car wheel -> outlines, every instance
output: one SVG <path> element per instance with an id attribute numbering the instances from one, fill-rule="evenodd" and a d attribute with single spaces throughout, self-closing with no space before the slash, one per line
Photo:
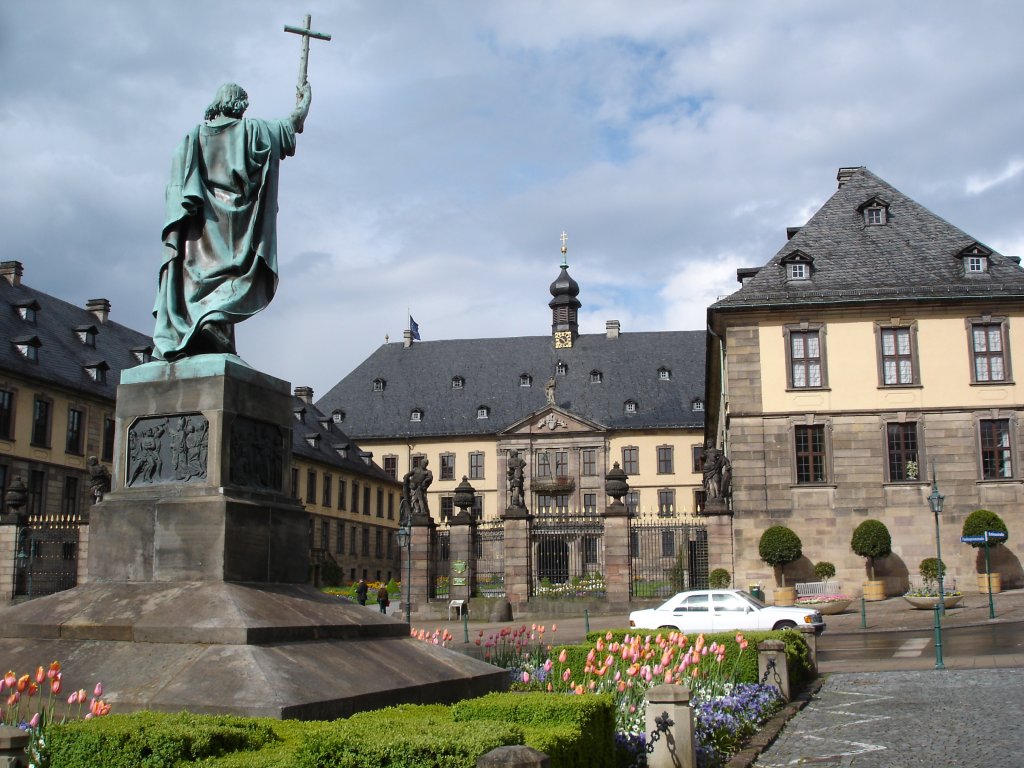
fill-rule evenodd
<path id="1" fill-rule="evenodd" d="M 679 631 L 679 628 L 675 626 L 669 625 L 663 625 L 658 628 L 660 630 Z"/>
<path id="2" fill-rule="evenodd" d="M 772 629 L 774 630 L 778 630 L 795 628 L 796 626 L 795 622 L 787 620 L 783 620 L 785 621 L 780 621 L 775 624 Z"/>

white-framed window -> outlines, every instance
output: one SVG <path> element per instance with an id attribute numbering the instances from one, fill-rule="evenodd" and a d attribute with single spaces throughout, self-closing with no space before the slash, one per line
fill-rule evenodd
<path id="1" fill-rule="evenodd" d="M 465 384 L 465 379 L 460 376 L 454 376 L 451 381 L 451 385 L 452 389 L 463 389 Z"/>
<path id="2" fill-rule="evenodd" d="M 423 415 L 422 409 L 413 409 L 410 414 L 410 420 L 414 422 L 418 422 L 422 421 Z"/>
<path id="3" fill-rule="evenodd" d="M 638 406 L 636 401 L 632 400 L 627 400 L 624 404 L 624 412 L 628 414 L 633 414 L 637 412 Z"/>
<path id="4" fill-rule="evenodd" d="M 788 265 L 788 277 L 792 280 L 805 280 L 809 278 L 809 272 L 806 264 L 802 263 L 792 263 Z"/>
<path id="5" fill-rule="evenodd" d="M 987 271 L 987 258 L 980 256 L 968 256 L 965 260 L 965 268 L 968 273 L 983 273 Z"/>
<path id="6" fill-rule="evenodd" d="M 603 372 L 596 370 L 590 371 L 590 384 L 598 384 L 602 383 L 603 379 Z"/>
<path id="7" fill-rule="evenodd" d="M 704 402 L 699 398 L 695 398 L 691 404 L 691 410 L 694 412 L 704 412 Z"/>
<path id="8" fill-rule="evenodd" d="M 532 384 L 532 377 L 526 373 L 522 373 L 519 378 L 519 387 L 530 387 Z"/>
<path id="9" fill-rule="evenodd" d="M 373 392 L 383 392 L 386 387 L 386 380 L 382 378 L 378 378 L 373 380 Z"/>
<path id="10" fill-rule="evenodd" d="M 870 206 L 864 209 L 864 220 L 866 225 L 874 226 L 886 223 L 885 209 L 880 206 Z"/>
<path id="11" fill-rule="evenodd" d="M 567 375 L 567 371 L 568 369 L 566 363 L 563 361 L 559 360 L 556 365 L 556 374 L 562 376 Z"/>
<path id="12" fill-rule="evenodd" d="M 658 379 L 661 381 L 666 381 L 671 380 L 671 370 L 667 368 L 662 367 L 658 369 Z"/>
<path id="13" fill-rule="evenodd" d="M 477 410 L 477 419 L 489 419 L 489 408 L 486 406 L 480 406 Z"/>
<path id="14" fill-rule="evenodd" d="M 1009 353 L 1008 322 L 1005 318 L 982 317 L 967 319 L 970 343 L 972 384 L 1007 383 L 1012 381 Z"/>

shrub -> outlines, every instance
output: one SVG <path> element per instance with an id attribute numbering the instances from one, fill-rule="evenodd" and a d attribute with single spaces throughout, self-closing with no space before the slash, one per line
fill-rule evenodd
<path id="1" fill-rule="evenodd" d="M 728 588 L 731 582 L 731 577 L 728 571 L 723 568 L 716 568 L 709 573 L 709 586 L 715 589 Z"/>
<path id="2" fill-rule="evenodd" d="M 875 580 L 874 559 L 885 557 L 891 554 L 891 536 L 885 524 L 877 520 L 869 519 L 861 522 L 854 531 L 851 540 L 851 547 L 855 554 L 862 557 L 868 558 L 869 562 L 871 581 Z"/>
<path id="3" fill-rule="evenodd" d="M 820 561 L 814 565 L 814 575 L 820 580 L 825 582 L 836 576 L 836 569 L 833 563 L 825 561 Z"/>
<path id="4" fill-rule="evenodd" d="M 762 560 L 774 568 L 778 567 L 781 577 L 781 586 L 785 586 L 784 566 L 800 558 L 802 554 L 802 543 L 798 536 L 786 526 L 776 525 L 765 530 L 761 537 L 759 544 L 759 554 Z"/>
<path id="5" fill-rule="evenodd" d="M 1000 541 L 993 540 L 989 542 L 989 546 L 1000 543 L 1005 543 L 1008 539 L 1008 530 L 1003 520 L 996 513 L 983 509 L 979 509 L 969 514 L 963 523 L 962 536 L 983 536 L 986 531 L 996 531 L 1007 534 L 1007 539 Z M 984 547 L 984 542 L 970 544 L 977 548 Z"/>
<path id="6" fill-rule="evenodd" d="M 344 576 L 342 568 L 333 560 L 327 559 L 321 565 L 321 578 L 322 582 L 325 586 L 334 587 L 340 586 L 344 580 Z"/>
<path id="7" fill-rule="evenodd" d="M 51 765 L 63 768 L 92 768 L 100 764 L 106 768 L 174 768 L 183 762 L 218 756 L 232 752 L 259 749 L 277 738 L 268 722 L 254 719 L 231 716 L 203 716 L 183 712 L 171 715 L 148 712 L 139 712 L 131 714 L 113 715 L 88 721 L 74 721 L 53 727 L 47 734 Z"/>
<path id="8" fill-rule="evenodd" d="M 926 586 L 930 586 L 936 583 L 940 577 L 944 577 L 946 572 L 946 566 L 934 557 L 929 557 L 922 560 L 919 565 L 919 572 Z"/>

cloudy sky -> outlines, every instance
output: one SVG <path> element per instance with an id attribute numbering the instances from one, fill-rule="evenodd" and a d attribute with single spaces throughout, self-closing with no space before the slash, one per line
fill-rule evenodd
<path id="1" fill-rule="evenodd" d="M 293 107 L 300 39 L 282 31 L 307 13 L 334 41 L 311 43 L 312 108 L 295 156 L 282 164 L 279 224 L 280 287 L 270 309 L 237 328 L 239 353 L 253 366 L 322 394 L 385 340 L 400 341 L 410 310 L 425 340 L 547 334 L 550 327 L 547 286 L 558 275 L 560 232 L 568 232 L 570 272 L 581 285 L 583 332 L 603 332 L 605 319 L 620 319 L 624 331 L 703 328 L 706 304 L 736 288 L 735 269 L 763 264 L 782 245 L 786 226 L 800 225 L 832 194 L 839 166 L 862 165 L 992 248 L 1024 256 L 1024 3 L 923 0 L 881 4 L 823 0 L 788 2 L 384 0 L 226 1 L 4 0 L 0 5 L 0 168 L 0 259 L 24 262 L 26 284 L 79 304 L 97 296 L 111 299 L 114 319 L 148 333 L 159 262 L 164 190 L 172 152 L 224 81 L 237 81 L 249 91 L 251 117 L 286 117 Z"/>

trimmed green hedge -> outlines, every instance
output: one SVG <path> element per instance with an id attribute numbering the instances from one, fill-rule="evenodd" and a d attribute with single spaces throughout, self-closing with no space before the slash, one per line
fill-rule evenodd
<path id="1" fill-rule="evenodd" d="M 524 728 L 527 745 L 546 753 L 551 759 L 551 765 L 563 768 L 612 768 L 614 764 L 615 725 L 614 702 L 610 695 L 569 696 L 538 692 L 517 694 L 494 693 L 480 698 L 461 701 L 451 707 L 456 722 L 485 721 L 516 724 Z"/>
<path id="2" fill-rule="evenodd" d="M 51 765 L 67 768 L 93 768 L 99 764 L 107 768 L 174 768 L 181 763 L 246 750 L 257 750 L 277 740 L 269 721 L 231 716 L 206 716 L 187 713 L 169 714 L 139 712 L 125 715 L 111 715 L 87 721 L 74 721 L 47 729 L 47 744 L 51 751 Z"/>

